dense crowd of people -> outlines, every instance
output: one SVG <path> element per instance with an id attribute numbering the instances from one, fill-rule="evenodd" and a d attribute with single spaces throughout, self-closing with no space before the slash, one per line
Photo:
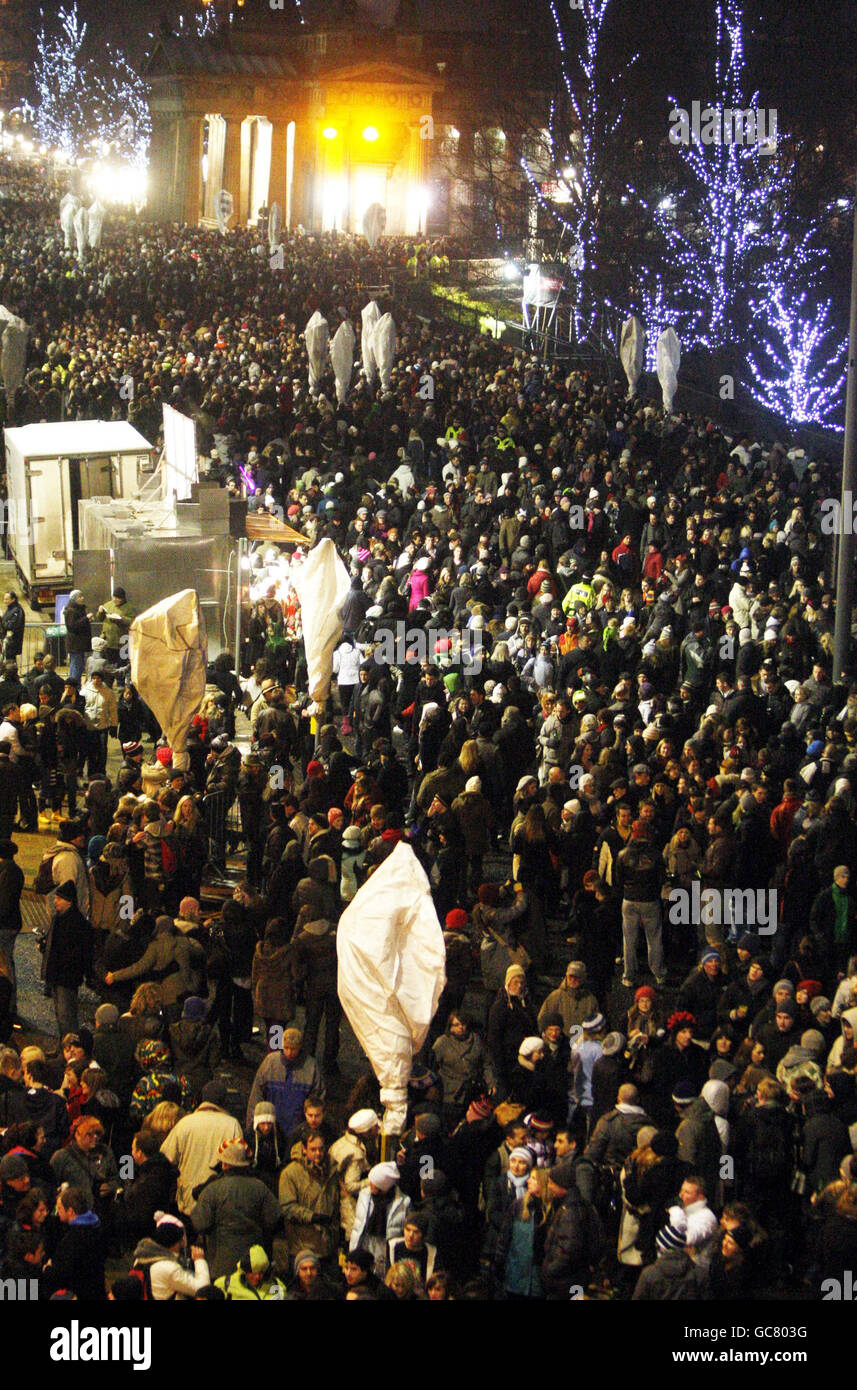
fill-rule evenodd
<path id="1" fill-rule="evenodd" d="M 124 414 L 155 440 L 162 400 L 195 416 L 205 472 L 301 530 L 303 546 L 257 548 L 242 651 L 213 661 L 183 771 L 130 683 L 121 656 L 136 597 L 117 590 L 95 640 L 85 594 L 70 596 L 68 679 L 46 657 L 22 677 L 7 645 L 0 746 L 0 1002 L 8 1045 L 0 1054 L 0 1245 L 3 1275 L 92 1298 L 119 1299 L 735 1299 L 784 1291 L 817 1298 L 857 1260 L 857 907 L 857 687 L 832 686 L 833 594 L 820 503 L 837 493 L 835 468 L 798 450 L 731 435 L 717 420 L 670 414 L 617 384 L 412 314 L 405 294 L 394 301 L 399 346 L 388 392 L 358 378 L 341 406 L 328 379 L 310 395 L 301 332 L 312 310 L 353 319 L 408 246 L 292 234 L 277 272 L 252 231 L 228 235 L 134 221 L 105 229 L 105 246 L 82 267 L 61 250 L 55 209 L 32 181 L 9 177 L 0 242 L 0 300 L 34 326 L 27 374 L 10 411 L 16 421 Z M 389 1146 L 375 1077 L 342 1049 L 335 932 L 341 911 L 402 840 L 425 866 L 446 945 L 446 984 L 425 1046 L 412 1065 L 407 1131 Z M 61 1054 L 15 1044 L 14 951 L 23 885 L 12 832 L 39 813 L 60 821 L 34 885 L 48 907 L 42 973 L 55 1007 Z M 327 705 L 312 706 L 290 568 L 323 537 L 334 541 L 352 574 Z M 244 877 L 218 909 L 208 873 L 228 860 Z M 100 994 L 93 1030 L 80 1025 L 82 984 Z M 111 730 L 121 746 L 121 769 L 107 777 Z M 248 1098 L 224 1086 L 252 1068 Z M 382 653 L 392 631 L 404 642 L 392 664 Z"/>

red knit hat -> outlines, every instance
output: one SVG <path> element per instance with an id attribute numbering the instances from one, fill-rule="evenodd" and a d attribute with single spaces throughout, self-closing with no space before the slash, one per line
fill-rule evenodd
<path id="1" fill-rule="evenodd" d="M 344 818 L 343 812 L 340 808 L 334 807 L 328 811 L 328 815 L 327 817 L 329 826 L 334 827 L 338 827 L 342 822 Z"/>
<path id="2" fill-rule="evenodd" d="M 798 983 L 797 987 L 797 991 L 804 991 L 811 1000 L 822 994 L 823 987 L 821 982 L 816 980 L 807 979 Z"/>
<path id="3" fill-rule="evenodd" d="M 324 768 L 321 762 L 317 760 L 312 760 L 308 763 L 307 770 L 307 778 L 316 778 L 324 775 Z"/>
<path id="4" fill-rule="evenodd" d="M 646 985 L 642 985 L 635 991 L 634 998 L 636 1004 L 641 998 L 646 998 L 652 1001 L 656 1000 L 656 993 L 653 987 Z"/>
<path id="5" fill-rule="evenodd" d="M 468 915 L 466 911 L 460 908 L 454 908 L 447 913 L 445 919 L 445 927 L 451 931 L 461 931 L 467 926 L 468 920 Z"/>
<path id="6" fill-rule="evenodd" d="M 389 828 L 382 832 L 381 838 L 384 842 L 396 844 L 403 838 L 403 830 L 394 828 Z"/>

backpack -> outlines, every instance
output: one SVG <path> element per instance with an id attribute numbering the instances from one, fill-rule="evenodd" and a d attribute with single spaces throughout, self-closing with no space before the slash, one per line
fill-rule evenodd
<path id="1" fill-rule="evenodd" d="M 54 891 L 56 885 L 53 878 L 53 864 L 57 851 L 53 851 L 44 856 L 34 878 L 33 889 L 38 895 L 46 895 Z"/>
<path id="2" fill-rule="evenodd" d="M 161 863 L 164 876 L 167 881 L 175 877 L 177 869 L 177 859 L 175 851 L 172 845 L 165 839 L 161 837 Z"/>

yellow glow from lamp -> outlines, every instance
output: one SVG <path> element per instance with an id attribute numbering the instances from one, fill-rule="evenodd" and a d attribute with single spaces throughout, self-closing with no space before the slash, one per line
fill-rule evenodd
<path id="1" fill-rule="evenodd" d="M 362 132 L 362 136 L 365 141 L 372 143 L 379 139 L 379 131 L 374 125 L 367 125 Z"/>
<path id="2" fill-rule="evenodd" d="M 330 141 L 336 139 L 338 135 L 338 130 L 332 126 L 328 126 L 323 129 L 322 134 L 325 139 Z"/>

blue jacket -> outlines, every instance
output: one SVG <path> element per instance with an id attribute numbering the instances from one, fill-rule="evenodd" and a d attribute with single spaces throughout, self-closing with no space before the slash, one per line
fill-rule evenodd
<path id="1" fill-rule="evenodd" d="M 293 1062 L 287 1062 L 281 1051 L 269 1053 L 258 1068 L 248 1101 L 246 1127 L 252 1127 L 255 1105 L 263 1100 L 274 1105 L 278 1124 L 285 1134 L 290 1134 L 303 1119 L 303 1102 L 309 1094 L 324 1096 L 324 1087 L 316 1058 L 303 1053 Z"/>

